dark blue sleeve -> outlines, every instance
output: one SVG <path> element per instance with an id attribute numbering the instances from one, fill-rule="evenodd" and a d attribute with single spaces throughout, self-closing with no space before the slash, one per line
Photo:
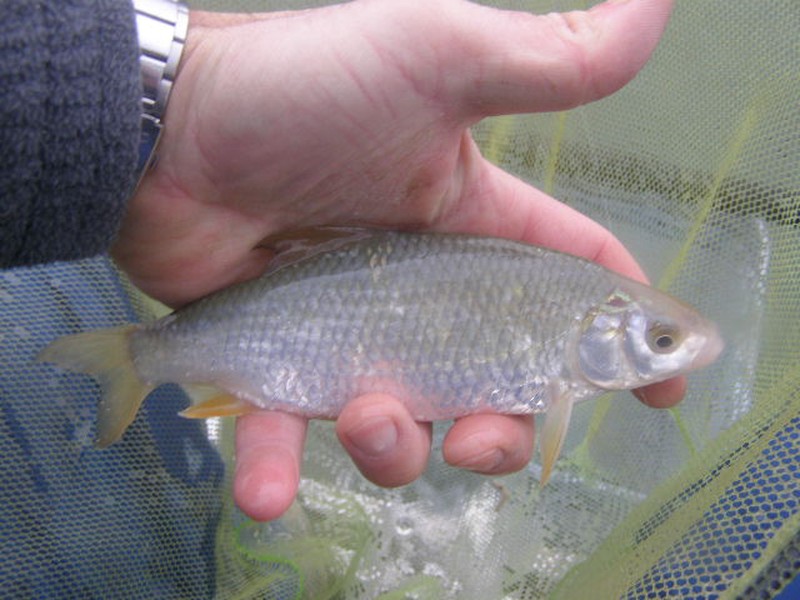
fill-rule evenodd
<path id="1" fill-rule="evenodd" d="M 117 231 L 126 202 L 134 187 L 137 162 L 141 89 L 135 21 L 131 0 L 4 0 L 0 5 L 0 267 L 18 266 L 57 260 L 68 260 L 95 255 L 106 251 Z"/>

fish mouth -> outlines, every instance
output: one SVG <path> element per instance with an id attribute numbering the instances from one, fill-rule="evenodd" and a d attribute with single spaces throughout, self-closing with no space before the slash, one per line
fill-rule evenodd
<path id="1" fill-rule="evenodd" d="M 700 341 L 700 348 L 691 363 L 691 370 L 703 368 L 715 362 L 724 349 L 725 344 L 717 326 L 713 323 L 709 321 L 705 321 L 699 329 L 697 336 Z"/>

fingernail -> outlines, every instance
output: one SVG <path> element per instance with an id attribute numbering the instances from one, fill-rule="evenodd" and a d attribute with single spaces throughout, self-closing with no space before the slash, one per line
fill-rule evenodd
<path id="1" fill-rule="evenodd" d="M 378 457 L 384 455 L 396 446 L 398 438 L 398 430 L 393 420 L 385 417 L 379 417 L 365 421 L 359 427 L 347 433 L 347 438 L 355 449 L 369 457 Z"/>
<path id="2" fill-rule="evenodd" d="M 504 461 L 504 454 L 500 449 L 494 448 L 479 454 L 465 458 L 454 465 L 454 466 L 478 472 L 493 472 Z"/>

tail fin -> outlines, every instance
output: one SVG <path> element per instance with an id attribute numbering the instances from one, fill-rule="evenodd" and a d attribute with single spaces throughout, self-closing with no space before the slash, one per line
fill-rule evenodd
<path id="1" fill-rule="evenodd" d="M 65 336 L 55 340 L 42 351 L 37 358 L 40 362 L 49 362 L 68 370 L 92 375 L 99 383 L 103 392 L 98 407 L 96 446 L 103 448 L 118 440 L 133 420 L 143 400 L 153 388 L 141 381 L 136 371 L 129 352 L 128 337 L 135 325 L 105 329 Z"/>

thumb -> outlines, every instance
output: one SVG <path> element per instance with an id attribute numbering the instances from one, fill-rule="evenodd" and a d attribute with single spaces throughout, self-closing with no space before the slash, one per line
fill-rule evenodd
<path id="1" fill-rule="evenodd" d="M 459 12 L 457 26 L 467 37 L 455 68 L 467 74 L 457 92 L 465 109 L 477 117 L 499 114 L 563 110 L 601 98 L 614 92 L 631 80 L 649 59 L 665 28 L 672 8 L 673 0 L 609 0 L 589 10 L 541 15 L 497 10 L 475 5 Z"/>

